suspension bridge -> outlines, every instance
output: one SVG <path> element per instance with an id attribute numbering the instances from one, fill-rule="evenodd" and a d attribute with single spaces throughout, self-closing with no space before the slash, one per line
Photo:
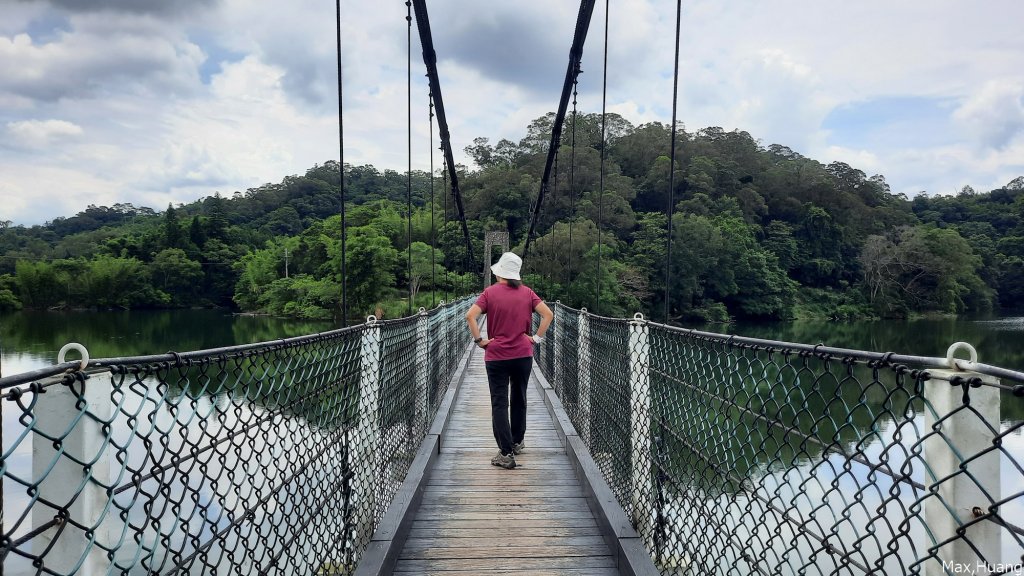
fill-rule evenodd
<path id="1" fill-rule="evenodd" d="M 1019 572 L 1024 533 L 1018 523 L 1023 502 L 1021 423 L 1001 423 L 1000 404 L 1022 402 L 1024 374 L 978 363 L 967 346 L 951 348 L 948 358 L 929 358 L 769 341 L 688 330 L 637 319 L 607 318 L 555 304 L 556 320 L 536 354 L 526 446 L 515 471 L 492 467 L 488 402 L 482 364 L 464 324 L 470 297 L 404 319 L 379 321 L 308 336 L 229 348 L 128 358 L 74 360 L 0 380 L 3 392 L 4 574 L 515 574 L 946 574 L 980 567 Z"/>
<path id="2" fill-rule="evenodd" d="M 482 363 L 464 323 L 472 295 L 400 319 L 368 321 L 328 332 L 241 346 L 123 358 L 91 358 L 82 346 L 68 346 L 82 357 L 68 361 L 64 350 L 55 366 L 0 378 L 2 413 L 2 574 L 598 574 L 1017 574 L 1024 570 L 1024 446 L 1020 422 L 1004 421 L 1000 409 L 1024 402 L 1024 373 L 979 363 L 972 347 L 958 342 L 941 358 L 765 340 L 685 329 L 641 317 L 612 318 L 553 302 L 556 319 L 535 357 L 525 449 L 514 471 L 489 466 L 492 449 Z M 458 191 L 425 3 L 410 2 L 420 34 L 451 187 L 468 248 L 467 270 L 477 270 Z M 532 208 L 526 252 L 544 199 L 594 2 L 583 0 L 541 187 Z"/>

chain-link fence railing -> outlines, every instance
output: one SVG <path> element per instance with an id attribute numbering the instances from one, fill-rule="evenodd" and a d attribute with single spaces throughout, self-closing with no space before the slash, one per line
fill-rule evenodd
<path id="1" fill-rule="evenodd" d="M 662 574 L 1024 574 L 1024 442 L 1020 417 L 1024 394 L 1024 374 L 978 363 L 969 345 L 951 346 L 948 358 L 932 358 L 831 348 L 714 334 L 635 320 L 603 318 L 557 305 L 551 343 L 538 351 L 538 364 L 551 383 L 610 486 L 644 540 Z M 955 360 L 956 347 L 969 351 L 971 360 Z"/>
<path id="2" fill-rule="evenodd" d="M 318 574 L 350 574 L 407 472 L 470 339 L 463 316 L 472 299 L 463 299 L 411 318 L 381 321 L 304 337 L 205 351 L 75 362 L 1 379 L 3 411 L 2 461 L 3 531 L 0 543 L 4 575 L 33 574 Z"/>

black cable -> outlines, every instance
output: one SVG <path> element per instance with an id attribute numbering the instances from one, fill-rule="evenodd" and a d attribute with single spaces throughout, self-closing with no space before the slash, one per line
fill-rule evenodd
<path id="1" fill-rule="evenodd" d="M 411 0 L 406 0 L 407 12 L 407 128 L 408 132 L 407 139 L 408 154 L 407 183 L 407 268 L 409 287 L 409 296 L 407 304 L 407 313 L 411 317 L 413 308 L 413 287 L 411 250 L 412 220 L 411 179 L 412 133 L 411 72 L 411 39 L 412 19 Z"/>
<path id="2" fill-rule="evenodd" d="M 607 143 L 606 138 L 606 111 L 608 44 L 609 18 L 609 0 L 606 0 L 605 5 L 604 51 L 603 57 L 604 65 L 602 87 L 601 138 L 600 183 L 598 210 L 598 222 L 597 226 L 598 236 L 598 253 L 597 264 L 595 313 L 599 313 L 600 309 L 601 295 L 602 226 L 603 222 L 603 211 L 605 188 L 605 164 Z"/>
<path id="3" fill-rule="evenodd" d="M 574 80 L 573 87 L 573 103 L 571 134 L 570 184 L 569 191 L 570 206 L 568 240 L 569 247 L 568 252 L 568 283 L 573 283 L 572 268 L 572 251 L 573 227 L 575 216 L 575 206 L 574 201 L 576 192 L 575 175 L 576 126 L 577 118 L 577 80 Z"/>
<path id="4" fill-rule="evenodd" d="M 473 262 L 473 248 L 470 238 L 458 182 L 457 167 L 454 160 L 444 105 L 436 65 L 437 56 L 434 50 L 426 6 L 426 0 L 413 0 L 417 24 L 423 52 L 423 57 L 430 85 L 430 91 L 433 96 L 438 123 L 439 134 L 449 175 L 451 179 L 451 189 L 462 227 L 466 249 L 467 271 Z"/>
<path id="5" fill-rule="evenodd" d="M 446 301 L 451 302 L 451 297 L 450 290 L 452 287 L 449 272 L 446 267 L 445 287 Z M 443 224 L 443 229 L 446 230 L 448 221 L 448 195 L 444 193 Z M 443 189 L 448 190 L 447 181 L 447 170 L 446 159 L 442 156 L 443 167 L 442 171 L 443 183 Z"/>
<path id="6" fill-rule="evenodd" d="M 681 16 L 681 0 L 677 0 L 677 11 L 675 45 L 675 57 L 673 87 L 672 115 L 670 157 L 669 194 L 669 201 L 667 213 L 668 218 L 667 231 L 665 270 L 665 284 L 664 323 L 668 324 L 669 320 L 670 277 L 670 270 L 673 227 L 672 221 L 674 214 L 674 184 L 676 152 L 677 95 L 678 91 L 680 30 Z"/>
<path id="7" fill-rule="evenodd" d="M 435 207 L 434 184 L 434 159 L 433 136 L 433 118 L 434 118 L 432 93 L 428 95 L 429 102 L 430 144 L 430 216 L 431 238 L 431 308 L 435 308 L 436 280 L 436 263 L 435 259 L 436 245 L 436 234 L 434 218 Z"/>
<path id="8" fill-rule="evenodd" d="M 577 19 L 573 43 L 570 50 L 570 57 L 559 103 L 554 122 L 546 162 L 538 195 L 531 218 L 522 257 L 526 258 L 532 237 L 536 227 L 540 208 L 543 203 L 544 195 L 547 188 L 555 153 L 561 138 L 562 125 L 564 121 L 570 91 L 580 71 L 580 62 L 587 33 L 589 28 L 595 0 L 581 0 L 580 10 Z"/>
<path id="9" fill-rule="evenodd" d="M 341 204 L 341 274 L 342 296 L 342 326 L 348 326 L 347 272 L 346 265 L 346 238 L 347 234 L 346 225 L 345 191 L 344 178 L 344 140 L 343 136 L 342 73 L 341 30 L 341 19 L 340 0 L 336 0 L 336 6 L 337 58 L 338 106 L 339 128 L 339 169 Z"/>

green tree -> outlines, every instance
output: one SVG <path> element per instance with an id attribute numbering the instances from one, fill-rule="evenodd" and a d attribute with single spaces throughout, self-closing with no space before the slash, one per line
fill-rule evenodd
<path id="1" fill-rule="evenodd" d="M 185 234 L 181 226 L 177 212 L 170 203 L 164 215 L 163 238 L 163 248 L 185 248 Z"/>
<path id="2" fill-rule="evenodd" d="M 493 168 L 479 173 L 475 179 L 465 185 L 467 216 L 498 226 L 508 232 L 511 244 L 515 244 L 524 236 L 530 220 L 530 199 L 539 186 L 539 181 L 521 170 Z"/>
<path id="3" fill-rule="evenodd" d="M 786 223 L 778 220 L 772 220 L 764 229 L 764 235 L 763 246 L 777 258 L 780 266 L 783 270 L 790 271 L 799 264 L 799 247 L 797 241 L 794 237 L 792 227 Z"/>
<path id="4" fill-rule="evenodd" d="M 234 305 L 232 298 L 238 278 L 238 272 L 235 266 L 246 252 L 246 248 L 240 245 L 230 246 L 217 239 L 209 239 L 204 248 L 201 265 L 203 270 L 202 290 L 200 295 L 202 299 L 201 304 L 211 304 L 215 306 L 230 307 Z"/>
<path id="5" fill-rule="evenodd" d="M 661 319 L 664 313 L 667 247 L 667 215 L 659 212 L 646 212 L 637 214 L 637 228 L 633 235 L 632 243 L 627 251 L 627 262 L 644 280 L 645 289 L 636 291 L 635 295 L 644 305 L 643 310 L 648 316 Z"/>
<path id="6" fill-rule="evenodd" d="M 271 314 L 323 320 L 335 317 L 335 311 L 339 309 L 340 294 L 336 284 L 332 280 L 324 279 L 316 279 L 304 274 L 287 278 L 279 278 L 270 283 L 259 297 L 260 308 Z"/>
<path id="7" fill-rule="evenodd" d="M 422 287 L 436 288 L 438 282 L 442 281 L 445 271 L 441 264 L 444 260 L 444 254 L 439 250 L 434 250 L 428 244 L 421 242 L 414 242 L 411 247 L 412 267 L 411 288 L 411 299 L 415 304 L 417 295 Z"/>
<path id="8" fill-rule="evenodd" d="M 204 204 L 207 217 L 205 221 L 206 225 L 206 229 L 205 234 L 207 238 L 228 241 L 228 231 L 229 223 L 227 212 L 226 200 L 218 192 L 206 199 Z"/>
<path id="9" fill-rule="evenodd" d="M 372 227 L 359 227 L 350 230 L 346 250 L 347 269 L 349 276 L 348 289 L 349 307 L 352 314 L 363 315 L 373 313 L 377 305 L 383 302 L 394 289 L 396 279 L 393 271 L 398 262 L 398 252 L 385 237 Z"/>
<path id="10" fill-rule="evenodd" d="M 44 309 L 56 306 L 63 301 L 64 289 L 67 279 L 58 275 L 57 271 L 49 262 L 33 262 L 18 260 L 15 266 L 15 275 L 21 301 L 25 307 L 37 309 Z"/>
<path id="11" fill-rule="evenodd" d="M 16 278 L 9 274 L 4 274 L 0 276 L 0 312 L 18 310 L 22 309 L 22 303 L 15 293 L 18 289 Z"/>
<path id="12" fill-rule="evenodd" d="M 1005 259 L 1000 268 L 999 285 L 999 304 L 1005 308 L 1018 310 L 1024 308 L 1024 259 L 1015 256 Z"/>
<path id="13" fill-rule="evenodd" d="M 205 229 L 198 215 L 192 218 L 189 230 L 189 240 L 198 248 L 202 249 L 207 240 L 207 237 Z"/>
<path id="14" fill-rule="evenodd" d="M 971 310 L 986 310 L 992 307 L 993 293 L 977 274 L 982 260 L 972 251 L 970 244 L 953 229 L 942 229 L 931 226 L 917 226 L 897 229 L 892 237 L 870 236 L 861 251 L 860 260 L 864 273 L 865 286 L 869 300 L 882 315 L 901 316 L 913 311 L 929 311 L 956 313 Z"/>
<path id="15" fill-rule="evenodd" d="M 266 287 L 279 278 L 278 269 L 279 263 L 277 245 L 268 242 L 268 249 L 256 250 L 242 256 L 237 266 L 240 270 L 238 279 L 235 289 L 234 300 L 243 310 L 258 310 L 260 305 L 260 297 Z"/>
<path id="16" fill-rule="evenodd" d="M 190 259 L 182 249 L 172 248 L 158 252 L 150 266 L 151 276 L 155 288 L 167 294 L 171 305 L 180 306 L 192 305 L 196 301 L 197 293 L 197 288 L 201 286 L 203 281 L 203 272 L 200 263 Z"/>
<path id="17" fill-rule="evenodd" d="M 164 305 L 169 303 L 169 296 L 154 289 L 145 265 L 137 259 L 106 256 L 99 256 L 88 263 L 87 269 L 81 279 L 85 289 L 84 298 L 93 306 L 103 308 L 119 308 L 128 309 L 145 306 Z"/>
<path id="18" fill-rule="evenodd" d="M 572 222 L 560 222 L 544 235 L 536 239 L 532 246 L 528 261 L 523 264 L 533 278 L 530 285 L 547 300 L 562 300 L 568 305 L 576 307 L 585 306 L 584 300 L 574 299 L 588 293 L 584 291 L 569 292 L 569 287 L 579 280 L 586 272 L 584 257 L 598 243 L 598 233 L 596 225 L 588 219 L 580 219 Z"/>

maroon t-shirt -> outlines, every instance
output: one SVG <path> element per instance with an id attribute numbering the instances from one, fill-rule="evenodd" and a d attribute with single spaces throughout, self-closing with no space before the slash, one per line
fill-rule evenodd
<path id="1" fill-rule="evenodd" d="M 534 343 L 526 335 L 531 329 L 533 309 L 542 301 L 529 287 L 522 285 L 517 289 L 501 283 L 497 283 L 485 288 L 475 303 L 487 317 L 487 334 L 490 341 L 485 350 L 484 361 L 506 360 L 533 356 Z"/>

